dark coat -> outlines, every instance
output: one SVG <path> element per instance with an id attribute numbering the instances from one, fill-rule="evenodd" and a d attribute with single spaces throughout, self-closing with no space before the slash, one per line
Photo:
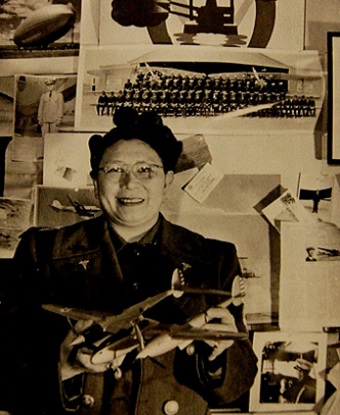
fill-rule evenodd
<path id="1" fill-rule="evenodd" d="M 24 234 L 15 256 L 19 278 L 17 290 L 21 293 L 20 308 L 28 322 L 31 342 L 24 354 L 27 358 L 22 378 L 27 380 L 25 413 L 29 412 L 27 408 L 30 404 L 34 405 L 35 412 L 39 414 L 37 400 L 42 407 L 41 413 L 60 413 L 58 404 L 59 390 L 57 364 L 60 344 L 68 328 L 64 318 L 41 312 L 41 303 L 55 303 L 119 313 L 128 305 L 129 295 L 124 287 L 123 278 L 107 225 L 103 216 L 59 229 L 50 230 L 33 228 Z M 206 413 L 208 403 L 213 406 L 230 404 L 244 395 L 252 385 L 257 370 L 256 358 L 248 340 L 235 343 L 214 362 L 213 372 L 220 365 L 222 375 L 217 378 L 209 376 L 212 369 L 207 359 L 210 350 L 204 342 L 196 342 L 195 353 L 190 355 L 184 351 L 174 350 L 159 357 L 136 362 L 126 359 L 123 364 L 123 378 L 117 382 L 110 371 L 103 374 L 87 375 L 85 381 L 85 393 L 95 396 L 95 403 L 90 409 L 82 408 L 80 413 L 119 415 L 135 413 L 142 415 L 161 414 L 167 400 L 176 400 L 179 404 L 179 414 L 202 415 Z M 155 248 L 160 256 L 160 275 L 153 279 L 149 295 L 169 289 L 171 285 L 171 276 L 175 268 L 185 269 L 185 283 L 194 287 L 209 287 L 230 291 L 233 279 L 240 271 L 234 244 L 204 238 L 184 228 L 172 224 L 161 217 L 160 235 Z M 186 300 L 171 298 L 162 303 L 154 313 L 165 320 L 172 316 L 183 321 L 203 311 L 207 305 L 203 296 L 187 296 Z M 238 327 L 242 327 L 242 313 L 235 306 L 233 310 Z M 219 302 L 215 297 L 209 306 Z M 44 406 L 55 408 L 45 412 Z M 64 405 L 70 406 L 66 399 Z"/>

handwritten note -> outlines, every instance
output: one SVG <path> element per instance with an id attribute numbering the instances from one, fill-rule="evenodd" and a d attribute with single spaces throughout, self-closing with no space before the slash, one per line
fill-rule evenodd
<path id="1" fill-rule="evenodd" d="M 201 204 L 216 187 L 223 178 L 223 174 L 216 169 L 208 162 L 194 177 L 191 181 L 184 186 L 183 190 L 187 193 L 193 198 Z"/>

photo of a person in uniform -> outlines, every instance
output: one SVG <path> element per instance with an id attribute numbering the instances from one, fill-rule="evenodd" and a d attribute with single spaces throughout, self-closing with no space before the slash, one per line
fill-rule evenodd
<path id="1" fill-rule="evenodd" d="M 297 403 L 314 403 L 316 398 L 316 380 L 310 376 L 311 372 L 313 368 L 313 364 L 306 359 L 298 358 L 295 362 L 294 368 L 296 371 L 298 380 L 293 387 L 292 392 L 292 402 Z"/>
<path id="2" fill-rule="evenodd" d="M 282 395 L 284 402 L 289 403 L 315 403 L 316 397 L 316 379 L 310 376 L 311 372 L 313 368 L 313 363 L 307 360 L 302 358 L 297 358 L 295 362 L 294 368 L 296 372 L 296 377 L 287 379 L 283 382 L 282 387 Z"/>
<path id="3" fill-rule="evenodd" d="M 58 132 L 58 127 L 61 123 L 63 119 L 64 111 L 64 99 L 62 93 L 56 90 L 56 82 L 57 82 L 55 78 L 49 78 L 45 80 L 45 84 L 48 90 L 48 91 L 42 94 L 40 99 L 38 111 L 38 122 L 41 127 L 42 136 L 44 137 L 46 133 Z"/>
<path id="4" fill-rule="evenodd" d="M 283 393 L 284 398 L 287 403 L 315 403 L 316 393 L 316 379 L 310 376 L 314 364 L 305 359 L 300 358 L 295 360 L 294 368 L 296 371 L 297 378 L 291 379 L 285 383 L 285 389 Z"/>
<path id="5" fill-rule="evenodd" d="M 97 113 L 97 115 L 99 115 L 103 116 L 106 112 L 108 108 L 109 100 L 109 98 L 104 90 L 102 93 L 98 98 L 96 107 Z"/>

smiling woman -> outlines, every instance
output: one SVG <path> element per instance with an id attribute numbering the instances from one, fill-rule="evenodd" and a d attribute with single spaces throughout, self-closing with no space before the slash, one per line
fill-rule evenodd
<path id="1" fill-rule="evenodd" d="M 176 140 L 170 129 L 163 125 L 161 119 L 156 115 L 149 113 L 139 116 L 132 110 L 123 109 L 117 112 L 114 119 L 118 126 L 102 137 L 98 135 L 92 136 L 89 142 L 91 154 L 91 175 L 94 180 L 95 191 L 103 211 L 111 226 L 122 236 L 129 241 L 137 239 L 157 222 L 160 208 L 165 194 L 172 181 L 175 165 L 182 149 L 182 143 Z"/>
<path id="2" fill-rule="evenodd" d="M 165 193 L 172 181 L 173 175 L 172 171 L 165 172 L 159 155 L 150 145 L 139 139 L 131 139 L 127 140 L 119 140 L 104 151 L 94 184 L 96 193 L 103 211 L 112 227 L 128 241 L 138 238 L 155 224 L 158 220 L 159 212 Z"/>

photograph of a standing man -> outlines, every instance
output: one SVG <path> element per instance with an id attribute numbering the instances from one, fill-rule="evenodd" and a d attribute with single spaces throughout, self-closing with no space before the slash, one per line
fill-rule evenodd
<path id="1" fill-rule="evenodd" d="M 64 99 L 62 94 L 56 90 L 56 78 L 49 78 L 44 81 L 49 91 L 42 94 L 40 100 L 38 112 L 38 121 L 41 128 L 43 138 L 46 133 L 54 132 L 58 132 L 58 127 L 61 123 L 63 118 L 64 108 Z"/>

